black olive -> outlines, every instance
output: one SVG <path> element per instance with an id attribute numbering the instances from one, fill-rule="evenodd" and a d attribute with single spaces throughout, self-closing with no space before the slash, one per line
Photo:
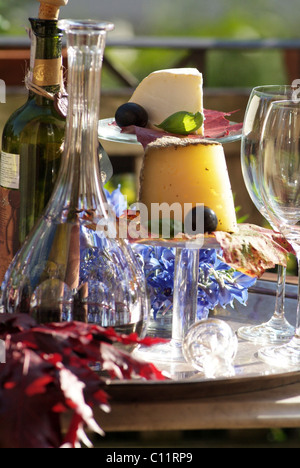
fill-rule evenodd
<path id="1" fill-rule="evenodd" d="M 191 235 L 202 234 L 206 232 L 211 232 L 216 230 L 218 224 L 218 220 L 216 215 L 214 211 L 210 208 L 206 206 L 200 205 L 199 206 L 193 207 L 191 211 L 185 216 L 184 231 L 185 233 Z"/>
<path id="2" fill-rule="evenodd" d="M 211 208 L 204 206 L 204 232 L 208 232 L 209 233 L 214 231 L 217 229 L 218 221 L 216 214 Z"/>
<path id="3" fill-rule="evenodd" d="M 146 111 L 143 107 L 138 104 L 132 102 L 128 102 L 120 106 L 117 110 L 115 114 L 115 121 L 119 127 L 124 127 L 128 126 L 133 125 L 141 127 L 146 127 L 148 120 L 148 115 Z"/>
<path id="4" fill-rule="evenodd" d="M 203 233 L 204 225 L 204 215 L 203 217 L 204 212 L 203 205 L 198 205 L 200 206 L 193 207 L 187 214 L 184 221 L 184 231 L 186 234 L 193 235 L 199 234 Z"/>

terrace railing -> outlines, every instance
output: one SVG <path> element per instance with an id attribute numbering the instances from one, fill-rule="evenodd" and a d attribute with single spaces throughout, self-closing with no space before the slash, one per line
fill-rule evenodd
<path id="1" fill-rule="evenodd" d="M 172 65 L 175 67 L 194 66 L 205 74 L 207 54 L 211 51 L 221 50 L 228 51 L 248 51 L 279 50 L 283 55 L 283 62 L 286 68 L 286 75 L 289 83 L 295 78 L 300 78 L 300 39 L 275 39 L 245 40 L 217 39 L 190 37 L 172 37 L 139 36 L 131 38 L 116 38 L 108 39 L 107 48 L 124 49 L 144 49 L 177 50 L 183 52 L 177 62 Z M 24 80 L 24 76 L 29 60 L 29 50 L 30 46 L 29 39 L 21 37 L 0 36 L 0 79 L 4 80 L 8 86 L 15 86 L 22 85 Z M 104 60 L 104 64 L 118 79 L 121 85 L 129 87 L 135 87 L 138 81 L 129 70 L 120 69 L 118 65 L 109 58 L 107 53 Z"/>

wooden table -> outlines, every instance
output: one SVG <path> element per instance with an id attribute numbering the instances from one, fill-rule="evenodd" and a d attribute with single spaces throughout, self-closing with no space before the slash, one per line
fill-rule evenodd
<path id="1" fill-rule="evenodd" d="M 300 427 L 300 378 L 299 374 L 283 380 L 276 387 L 259 390 L 252 390 L 250 384 L 248 392 L 244 392 L 215 396 L 196 395 L 194 391 L 186 390 L 186 397 L 176 395 L 176 389 L 170 390 L 169 398 L 163 401 L 158 393 L 154 391 L 150 399 L 146 401 L 130 401 L 112 401 L 112 410 L 110 414 L 105 414 L 99 411 L 96 415 L 98 421 L 105 432 L 140 431 L 194 430 L 201 429 L 235 429 Z"/>
<path id="2" fill-rule="evenodd" d="M 240 341 L 239 346 L 241 357 L 236 363 L 236 375 L 231 378 L 216 380 L 206 380 L 199 376 L 192 376 L 187 379 L 177 380 L 162 383 L 148 382 L 141 383 L 125 382 L 113 383 L 107 386 L 107 390 L 111 397 L 111 413 L 105 414 L 100 410 L 95 413 L 100 426 L 107 432 L 136 431 L 155 431 L 213 429 L 287 428 L 300 427 L 300 371 L 287 372 L 283 369 L 261 375 L 258 366 L 265 366 L 254 356 L 260 345 Z M 255 323 L 271 316 L 274 305 L 274 295 L 266 296 L 255 293 L 249 295 L 249 307 L 237 306 L 235 311 L 221 311 L 220 317 L 229 322 L 231 326 L 237 328 L 245 322 Z M 287 287 L 286 314 L 291 323 L 295 323 L 296 303 L 296 287 L 293 280 Z M 248 363 L 243 348 L 249 348 L 252 359 Z M 274 282 L 264 282 L 263 285 L 274 290 Z"/>

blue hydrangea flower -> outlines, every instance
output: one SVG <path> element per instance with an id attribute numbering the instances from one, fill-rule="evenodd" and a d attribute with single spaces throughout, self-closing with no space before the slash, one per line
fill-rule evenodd
<path id="1" fill-rule="evenodd" d="M 199 279 L 198 300 L 201 304 L 202 309 L 207 313 L 218 305 L 224 308 L 229 305 L 234 308 L 234 301 L 236 300 L 245 306 L 248 298 L 248 290 L 256 281 L 256 279 L 235 270 L 227 264 L 222 261 L 222 251 L 213 249 L 200 250 L 199 275 Z"/>
<path id="2" fill-rule="evenodd" d="M 214 249 L 200 249 L 199 270 L 199 282 L 197 302 L 197 311 L 198 319 L 207 318 L 209 312 L 217 306 L 225 307 L 229 305 L 233 308 L 236 300 L 245 306 L 248 298 L 248 290 L 257 280 L 235 270 L 223 261 L 222 256 L 222 251 Z M 158 313 L 164 313 L 171 308 L 173 303 L 173 290 L 175 255 L 175 248 L 157 247 L 137 244 L 133 246 L 133 250 L 140 262 L 145 274 L 151 301 L 151 305 L 155 318 Z M 106 191 L 107 200 L 115 210 L 118 217 L 127 207 L 125 197 L 121 194 L 120 186 L 110 194 Z"/>
<path id="3" fill-rule="evenodd" d="M 229 305 L 234 308 L 234 301 L 236 300 L 245 306 L 248 298 L 248 288 L 255 283 L 256 278 L 252 278 L 235 270 L 222 261 L 221 251 L 213 249 L 204 249 L 200 250 L 199 269 L 199 282 L 197 302 L 197 311 L 198 319 L 207 318 L 209 312 L 217 306 L 225 307 Z M 133 248 L 143 267 L 150 293 L 151 303 L 155 318 L 158 313 L 164 313 L 172 306 L 175 257 L 175 250 L 163 247 L 156 247 L 141 245 L 135 245 Z"/>
<path id="4" fill-rule="evenodd" d="M 120 184 L 115 190 L 110 193 L 107 189 L 104 189 L 104 191 L 108 204 L 110 204 L 113 208 L 115 212 L 117 217 L 120 217 L 123 212 L 127 209 L 127 202 L 125 197 L 122 193 Z"/>
<path id="5" fill-rule="evenodd" d="M 138 244 L 133 246 L 134 252 L 140 260 L 146 279 L 150 295 L 151 305 L 155 318 L 158 312 L 165 313 L 173 306 L 173 290 L 174 276 L 175 254 L 174 250 L 166 248 L 149 246 Z"/>

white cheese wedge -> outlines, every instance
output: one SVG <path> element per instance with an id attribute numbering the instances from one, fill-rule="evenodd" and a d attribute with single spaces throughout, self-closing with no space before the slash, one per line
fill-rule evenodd
<path id="1" fill-rule="evenodd" d="M 185 111 L 193 113 L 199 112 L 203 112 L 203 81 L 202 74 L 195 68 L 176 68 L 174 69 L 159 70 L 150 74 L 142 80 L 134 92 L 129 102 L 133 102 L 139 104 L 147 111 L 149 118 L 149 123 L 151 127 L 161 124 L 166 118 L 175 113 L 181 111 Z M 203 130 L 204 124 L 195 132 L 203 136 Z"/>

